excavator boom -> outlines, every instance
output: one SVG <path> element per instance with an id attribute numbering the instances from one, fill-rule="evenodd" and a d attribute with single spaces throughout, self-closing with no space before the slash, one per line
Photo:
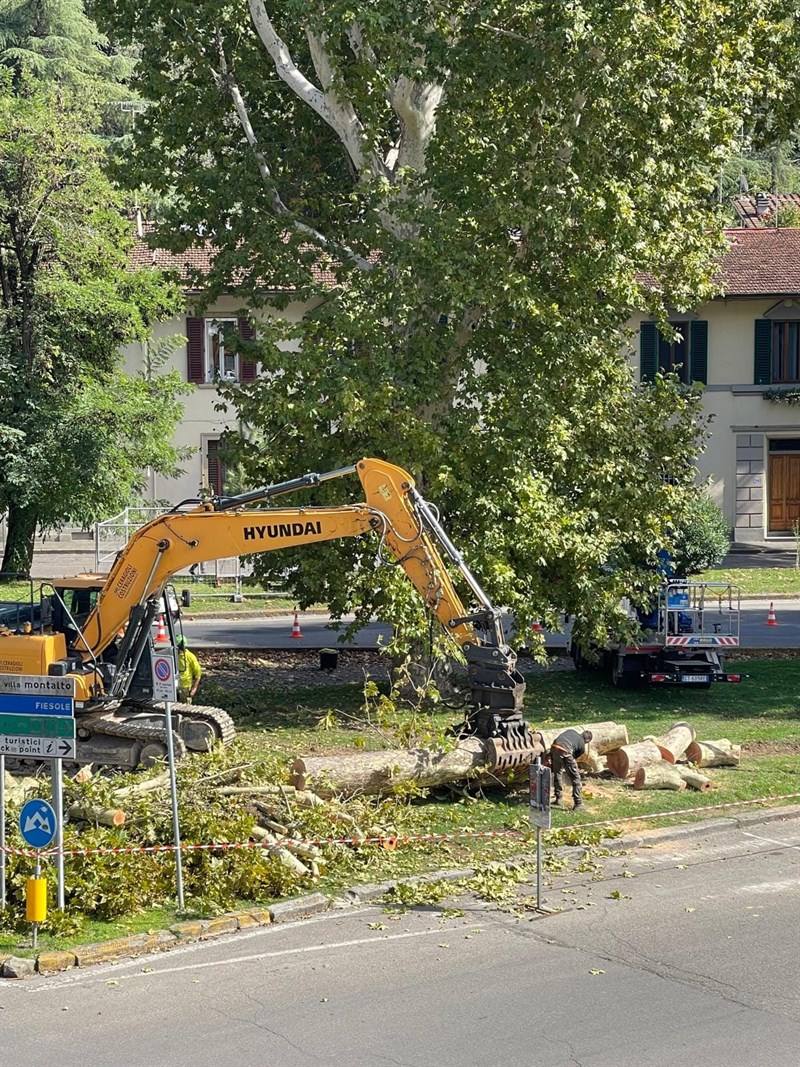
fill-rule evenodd
<path id="1" fill-rule="evenodd" d="M 194 564 L 219 558 L 264 552 L 373 533 L 379 538 L 379 554 L 389 553 L 406 574 L 427 607 L 461 649 L 468 665 L 471 702 L 462 731 L 484 737 L 496 746 L 496 767 L 512 766 L 530 760 L 532 740 L 521 714 L 525 683 L 516 669 L 516 655 L 506 644 L 499 614 L 442 528 L 434 508 L 422 498 L 408 472 L 383 460 L 364 458 L 354 465 L 323 474 L 310 474 L 234 497 L 222 497 L 187 510 L 175 510 L 159 517 L 136 532 L 116 560 L 85 623 L 71 632 L 71 647 L 49 666 L 49 673 L 77 674 L 78 698 L 90 705 L 124 699 L 150 638 L 150 627 L 167 582 L 178 572 Z M 340 506 L 255 507 L 251 506 L 355 472 L 364 489 L 364 503 Z M 445 565 L 442 551 L 458 571 L 479 605 L 474 613 L 466 610 Z M 57 650 L 42 647 L 38 656 L 54 660 Z M 45 642 L 51 635 L 27 636 L 23 640 Z M 4 638 L 0 649 L 9 650 L 7 642 L 18 638 Z"/>

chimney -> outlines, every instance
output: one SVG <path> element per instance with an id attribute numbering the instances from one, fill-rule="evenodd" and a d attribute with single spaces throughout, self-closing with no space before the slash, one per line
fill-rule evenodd
<path id="1" fill-rule="evenodd" d="M 141 208 L 137 203 L 135 208 L 136 230 L 137 236 L 143 239 L 144 233 L 143 216 Z"/>

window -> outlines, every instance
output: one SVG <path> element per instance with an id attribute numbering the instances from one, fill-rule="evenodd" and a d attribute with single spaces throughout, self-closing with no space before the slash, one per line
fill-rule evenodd
<path id="1" fill-rule="evenodd" d="M 232 350 L 231 339 L 237 328 L 237 322 L 233 319 L 205 319 L 206 343 L 206 380 L 212 382 L 220 379 L 224 381 L 239 381 L 239 359 L 236 351 Z M 226 351 L 225 335 L 227 331 L 228 337 L 228 345 Z"/>
<path id="2" fill-rule="evenodd" d="M 672 340 L 658 332 L 658 368 L 661 373 L 676 373 L 683 383 L 687 383 L 689 371 L 688 362 L 688 336 L 689 326 L 687 322 L 669 322 L 670 328 L 677 332 Z"/>
<path id="3" fill-rule="evenodd" d="M 207 319 L 189 316 L 186 321 L 187 349 L 187 380 L 198 385 L 211 384 L 221 381 L 250 382 L 256 379 L 257 363 L 251 358 L 241 358 L 237 336 L 247 343 L 255 338 L 254 325 L 246 318 Z"/>
<path id="4" fill-rule="evenodd" d="M 687 321 L 675 320 L 668 323 L 675 332 L 671 337 L 662 335 L 655 322 L 642 322 L 640 328 L 640 377 L 643 382 L 653 381 L 657 373 L 675 373 L 684 384 L 692 382 L 706 384 L 708 369 L 708 321 L 692 319 Z"/>
<path id="5" fill-rule="evenodd" d="M 800 321 L 777 321 L 772 323 L 772 360 L 771 379 L 773 383 L 792 383 L 800 381 Z"/>
<path id="6" fill-rule="evenodd" d="M 225 489 L 226 466 L 220 455 L 220 442 L 218 438 L 206 438 L 204 447 L 205 459 L 204 483 L 214 497 L 223 496 Z"/>

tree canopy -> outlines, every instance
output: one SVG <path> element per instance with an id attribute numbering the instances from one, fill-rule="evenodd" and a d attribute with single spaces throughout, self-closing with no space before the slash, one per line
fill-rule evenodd
<path id="1" fill-rule="evenodd" d="M 341 465 L 366 453 L 381 454 L 413 471 L 496 598 L 525 618 L 555 619 L 561 609 L 587 618 L 597 634 L 613 621 L 620 595 L 640 585 L 691 493 L 700 438 L 697 396 L 668 379 L 635 389 L 621 351 L 630 309 L 687 309 L 714 292 L 713 265 L 721 246 L 721 214 L 714 195 L 719 172 L 745 127 L 776 141 L 790 128 L 799 68 L 797 4 L 691 0 L 666 5 L 627 0 L 449 2 L 237 0 L 222 7 L 207 0 L 95 0 L 102 27 L 142 48 L 137 87 L 153 104 L 139 120 L 136 142 L 118 172 L 130 186 L 144 185 L 169 196 L 159 240 L 176 250 L 213 238 L 217 252 L 206 295 L 232 290 L 250 307 L 275 303 L 287 287 L 316 308 L 297 325 L 271 319 L 251 348 L 266 372 L 253 385 L 228 391 L 247 431 L 229 444 L 252 483 Z M 389 571 L 375 575 L 366 562 L 373 549 L 356 543 L 293 556 L 298 597 L 395 616 L 400 592 Z M 264 556 L 257 564 L 262 574 L 278 573 L 288 562 Z M 339 482 L 318 492 L 318 501 L 343 499 Z"/>
<path id="2" fill-rule="evenodd" d="M 0 498 L 8 525 L 2 572 L 29 573 L 35 530 L 70 520 L 87 523 L 128 503 L 147 465 L 172 474 L 179 458 L 169 441 L 181 411 L 178 397 L 185 388 L 175 374 L 138 379 L 122 374 L 120 347 L 148 337 L 153 323 L 178 308 L 179 292 L 154 271 L 129 272 L 130 226 L 121 214 L 119 199 L 101 170 L 102 151 L 91 132 L 94 117 L 67 95 L 33 87 L 21 95 L 5 83 L 0 89 Z"/>

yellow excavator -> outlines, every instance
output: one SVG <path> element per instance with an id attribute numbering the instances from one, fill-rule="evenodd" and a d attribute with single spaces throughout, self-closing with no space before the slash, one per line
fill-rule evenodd
<path id="1" fill-rule="evenodd" d="M 313 473 L 236 496 L 221 496 L 208 502 L 186 501 L 138 530 L 117 557 L 107 578 L 92 576 L 58 581 L 43 601 L 41 622 L 28 633 L 0 631 L 0 673 L 73 677 L 76 683 L 77 763 L 104 764 L 128 770 L 151 763 L 167 753 L 164 714 L 154 702 L 151 677 L 152 629 L 157 614 L 162 611 L 166 585 L 176 573 L 199 562 L 370 534 L 377 537 L 379 559 L 386 549 L 462 652 L 467 662 L 470 698 L 461 732 L 484 738 L 497 770 L 527 763 L 541 751 L 521 715 L 525 683 L 516 668 L 516 653 L 506 644 L 501 617 L 442 528 L 435 508 L 423 499 L 409 473 L 383 460 L 364 458 L 353 465 L 321 474 Z M 177 704 L 173 739 L 177 759 L 187 751 L 208 751 L 216 742 L 229 743 L 235 734 L 233 721 L 222 709 Z M 358 474 L 366 499 L 361 503 L 340 506 L 254 507 L 258 503 L 350 474 Z M 462 577 L 478 606 L 467 612 L 446 569 L 444 556 Z"/>

